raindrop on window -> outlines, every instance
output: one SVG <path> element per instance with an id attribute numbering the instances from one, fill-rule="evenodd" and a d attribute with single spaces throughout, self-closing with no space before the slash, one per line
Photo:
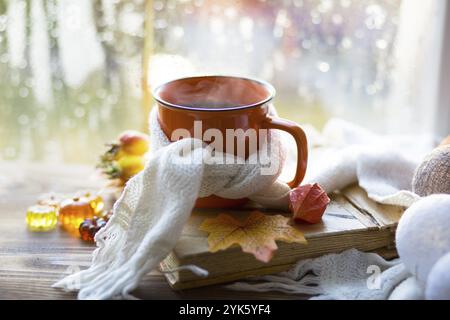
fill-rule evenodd
<path id="1" fill-rule="evenodd" d="M 229 8 L 226 8 L 224 12 L 225 16 L 231 19 L 236 17 L 237 16 L 237 12 L 235 8 L 231 7 L 227 7 Z"/>
<path id="2" fill-rule="evenodd" d="M 316 25 L 319 25 L 321 22 L 322 21 L 320 16 L 318 15 L 311 15 L 311 22 Z"/>
<path id="3" fill-rule="evenodd" d="M 263 78 L 269 80 L 273 78 L 274 74 L 274 68 L 272 63 L 271 62 L 267 62 L 263 67 L 262 74 L 261 74 Z"/>
<path id="4" fill-rule="evenodd" d="M 341 42 L 342 47 L 345 49 L 349 49 L 351 48 L 353 44 L 351 39 L 347 37 L 344 37 Z"/>
<path id="5" fill-rule="evenodd" d="M 319 62 L 317 65 L 318 70 L 324 73 L 328 72 L 330 70 L 330 66 L 329 63 L 325 62 Z"/>
<path id="6" fill-rule="evenodd" d="M 166 4 L 167 9 L 171 10 L 175 10 L 176 8 L 176 2 L 174 1 L 168 1 Z"/>
<path id="7" fill-rule="evenodd" d="M 254 49 L 253 44 L 249 43 L 248 43 L 244 45 L 244 48 L 245 52 L 250 53 L 254 51 Z"/>
<path id="8" fill-rule="evenodd" d="M 355 37 L 359 39 L 363 39 L 365 35 L 364 31 L 360 29 L 357 29 L 354 33 Z"/>
<path id="9" fill-rule="evenodd" d="M 25 69 L 28 65 L 28 64 L 26 60 L 22 60 L 19 64 L 18 67 L 20 69 Z"/>
<path id="10" fill-rule="evenodd" d="M 275 28 L 273 30 L 273 34 L 275 38 L 280 38 L 282 37 L 284 33 L 283 28 L 279 26 L 275 26 Z"/>
<path id="11" fill-rule="evenodd" d="M 107 91 L 103 88 L 99 89 L 96 92 L 96 96 L 101 99 L 104 99 L 106 97 L 107 93 Z"/>
<path id="12" fill-rule="evenodd" d="M 41 111 L 39 111 L 36 116 L 36 119 L 41 122 L 44 122 L 47 118 L 47 114 L 45 112 Z"/>
<path id="13" fill-rule="evenodd" d="M 61 119 L 61 126 L 64 128 L 69 128 L 67 129 L 74 128 L 75 126 L 74 121 L 70 119 L 66 117 L 65 117 Z"/>
<path id="14" fill-rule="evenodd" d="M 19 124 L 23 126 L 24 126 L 28 125 L 30 121 L 29 122 L 29 118 L 28 115 L 24 114 L 21 114 L 17 119 Z"/>
<path id="15" fill-rule="evenodd" d="M 85 116 L 86 112 L 84 108 L 80 107 L 76 107 L 74 110 L 74 115 L 78 118 L 83 118 Z"/>
<path id="16" fill-rule="evenodd" d="M 7 53 L 2 54 L 4 55 L 0 55 L 0 62 L 3 63 L 8 63 L 9 59 L 9 57 Z"/>
<path id="17" fill-rule="evenodd" d="M 221 7 L 217 5 L 213 5 L 211 11 L 215 14 L 217 14 L 221 12 L 222 10 L 222 8 Z"/>
<path id="18" fill-rule="evenodd" d="M 107 103 L 113 105 L 117 103 L 118 101 L 118 97 L 115 95 L 109 95 L 106 100 L 107 100 Z"/>
<path id="19" fill-rule="evenodd" d="M 284 28 L 289 27 L 291 23 L 290 19 L 288 18 L 287 11 L 283 9 L 280 9 L 278 13 L 276 18 L 275 25 Z"/>
<path id="20" fill-rule="evenodd" d="M 365 23 L 368 29 L 380 29 L 382 28 L 384 24 L 386 19 L 386 15 L 383 9 L 379 5 L 373 4 L 374 5 L 369 5 L 366 9 L 367 19 L 366 17 Z"/>
<path id="21" fill-rule="evenodd" d="M 63 82 L 62 81 L 58 79 L 59 80 L 55 80 L 53 84 L 53 88 L 58 91 L 62 89 L 63 85 Z"/>
<path id="22" fill-rule="evenodd" d="M 223 19 L 217 18 L 211 18 L 210 23 L 210 27 L 212 32 L 218 34 L 222 33 L 224 29 L 224 24 L 222 20 Z"/>
<path id="23" fill-rule="evenodd" d="M 98 128 L 99 124 L 98 116 L 96 112 L 91 112 L 89 115 L 88 121 L 88 125 L 90 129 L 95 130 Z"/>
<path id="24" fill-rule="evenodd" d="M 134 11 L 135 7 L 136 6 L 132 3 L 134 2 L 130 2 L 126 3 L 123 9 L 126 12 L 130 12 Z"/>
<path id="25" fill-rule="evenodd" d="M 334 14 L 332 17 L 332 20 L 334 24 L 338 25 L 342 24 L 343 20 L 343 19 L 342 15 L 338 14 Z"/>
<path id="26" fill-rule="evenodd" d="M 90 98 L 88 94 L 84 93 L 82 93 L 81 95 L 80 93 L 79 99 L 78 99 L 81 104 L 87 104 L 90 100 Z"/>
<path id="27" fill-rule="evenodd" d="M 167 28 L 168 24 L 166 20 L 161 18 L 162 19 L 156 19 L 154 22 L 154 27 L 157 29 L 163 29 Z"/>
<path id="28" fill-rule="evenodd" d="M 153 6 L 156 11 L 160 11 L 163 10 L 164 6 L 164 5 L 163 1 L 155 1 L 153 5 Z"/>
<path id="29" fill-rule="evenodd" d="M 194 0 L 194 4 L 196 7 L 200 7 L 204 4 L 204 0 Z"/>
<path id="30" fill-rule="evenodd" d="M 253 24 L 254 26 L 253 20 L 249 17 L 242 17 L 240 20 L 239 27 L 240 25 L 240 31 L 244 39 L 248 39 L 252 38 L 253 30 Z"/>
<path id="31" fill-rule="evenodd" d="M 273 62 L 274 68 L 279 71 L 284 70 L 286 63 L 285 57 L 282 52 L 278 51 L 276 51 L 273 57 L 274 61 Z"/>
<path id="32" fill-rule="evenodd" d="M 192 14 L 194 12 L 194 8 L 191 6 L 189 5 L 184 8 L 184 13 L 188 15 Z"/>
<path id="33" fill-rule="evenodd" d="M 312 45 L 312 44 L 311 40 L 307 39 L 303 40 L 301 44 L 303 48 L 307 50 L 311 49 Z"/>
<path id="34" fill-rule="evenodd" d="M 386 40 L 382 39 L 378 39 L 376 42 L 376 46 L 381 50 L 383 50 L 387 48 L 388 44 L 388 42 Z"/>
<path id="35" fill-rule="evenodd" d="M 27 78 L 24 83 L 25 85 L 26 86 L 30 88 L 32 88 L 34 86 L 34 82 L 35 82 L 33 78 Z"/>
<path id="36" fill-rule="evenodd" d="M 6 30 L 7 24 L 7 16 L 5 15 L 0 15 L 0 32 L 2 32 Z"/>
<path id="37" fill-rule="evenodd" d="M 346 8 L 350 6 L 351 4 L 351 0 L 341 0 L 340 3 L 342 7 Z"/>
<path id="38" fill-rule="evenodd" d="M 366 86 L 366 93 L 369 95 L 374 95 L 377 91 L 377 89 L 375 85 L 370 85 Z"/>
<path id="39" fill-rule="evenodd" d="M 183 37 L 184 33 L 184 29 L 180 26 L 176 26 L 172 28 L 173 35 L 178 38 L 179 38 Z"/>
<path id="40" fill-rule="evenodd" d="M 23 87 L 19 89 L 19 96 L 23 98 L 26 98 L 27 97 L 29 93 L 29 89 L 25 87 Z"/>
<path id="41" fill-rule="evenodd" d="M 302 7 L 304 4 L 303 0 L 294 0 L 293 3 L 295 7 Z"/>
<path id="42" fill-rule="evenodd" d="M 317 8 L 318 11 L 322 13 L 326 13 L 332 9 L 334 5 L 334 3 L 330 0 L 322 0 L 319 4 Z"/>
<path id="43" fill-rule="evenodd" d="M 7 158 L 14 158 L 16 156 L 17 152 L 15 148 L 13 147 L 6 147 L 4 151 L 4 156 Z"/>
<path id="44" fill-rule="evenodd" d="M 333 36 L 328 36 L 326 39 L 327 46 L 328 45 L 334 47 L 336 44 L 336 38 Z"/>

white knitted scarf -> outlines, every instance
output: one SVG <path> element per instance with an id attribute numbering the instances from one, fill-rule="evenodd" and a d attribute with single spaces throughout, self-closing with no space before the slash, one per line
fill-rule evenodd
<path id="1" fill-rule="evenodd" d="M 197 198 L 213 195 L 231 199 L 243 198 L 247 197 L 267 207 L 287 210 L 289 188 L 287 184 L 277 180 L 285 160 L 285 154 L 279 137 L 275 130 L 268 133 L 268 143 L 256 153 L 250 155 L 243 165 L 236 161 L 216 163 L 211 157 L 211 153 L 204 151 L 208 148 L 201 140 L 190 138 L 171 143 L 162 131 L 158 121 L 156 107 L 150 114 L 151 154 L 144 170 L 128 181 L 122 194 L 114 206 L 112 217 L 105 227 L 98 232 L 95 239 L 98 248 L 94 251 L 92 263 L 88 269 L 68 276 L 53 285 L 68 290 L 79 290 L 78 299 L 106 299 L 118 297 L 130 297 L 129 293 L 137 287 L 142 277 L 155 268 L 172 251 L 193 208 Z M 261 174 L 262 164 L 269 164 L 276 169 L 274 175 Z M 234 156 L 225 153 L 219 155 L 236 160 Z M 194 272 L 202 274 L 200 268 L 190 268 Z M 213 159 L 220 159 L 216 152 Z M 276 113 L 272 107 L 271 114 Z"/>

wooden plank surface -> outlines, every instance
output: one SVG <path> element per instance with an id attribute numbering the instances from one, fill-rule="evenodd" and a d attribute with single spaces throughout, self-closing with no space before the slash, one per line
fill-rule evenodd
<path id="1" fill-rule="evenodd" d="M 102 183 L 90 167 L 74 166 L 47 165 L 15 163 L 0 163 L 0 299 L 76 299 L 75 293 L 68 293 L 58 289 L 51 288 L 52 284 L 69 272 L 89 265 L 91 253 L 94 247 L 58 229 L 47 233 L 34 233 L 27 230 L 25 222 L 25 211 L 28 206 L 34 204 L 40 194 L 48 192 L 71 192 L 82 189 L 99 187 Z M 162 274 L 156 271 L 146 276 L 134 294 L 137 298 L 148 299 L 294 299 L 306 298 L 301 295 L 288 295 L 280 293 L 255 293 L 230 291 L 222 286 L 176 291 L 171 288 Z"/>
<path id="2" fill-rule="evenodd" d="M 47 233 L 35 233 L 27 230 L 25 222 L 25 213 L 28 206 L 34 204 L 41 194 L 50 192 L 69 193 L 84 189 L 99 190 L 104 184 L 91 167 L 81 166 L 48 165 L 17 163 L 0 163 L 0 299 L 71 299 L 76 298 L 75 294 L 51 288 L 51 285 L 66 274 L 88 266 L 94 246 L 86 243 L 58 229 Z M 190 299 L 197 298 L 214 299 L 218 298 L 231 299 L 297 299 L 307 297 L 300 295 L 288 295 L 280 293 L 255 293 L 230 291 L 220 284 L 203 288 L 174 291 L 160 272 L 154 271 L 145 277 L 134 294 L 139 298 L 148 299 Z M 382 217 L 374 220 L 365 215 L 358 216 L 358 211 L 343 197 L 350 197 L 355 203 L 362 198 L 352 197 L 353 193 L 348 193 L 337 197 L 329 208 L 322 224 L 306 226 L 304 231 L 312 240 L 319 229 L 324 227 L 329 234 L 338 233 L 344 228 L 342 221 L 346 222 L 345 226 L 357 230 L 377 229 L 381 225 L 390 226 L 397 213 L 393 213 L 391 218 L 384 221 Z M 206 243 L 203 237 L 196 246 L 188 245 L 180 240 L 175 250 L 193 256 L 206 251 Z M 190 218 L 196 220 L 185 228 L 185 234 L 194 239 L 199 235 L 198 225 L 201 221 L 201 215 Z M 246 255 L 242 255 L 244 259 L 253 257 Z M 345 207 L 346 213 L 341 210 L 340 206 Z"/>

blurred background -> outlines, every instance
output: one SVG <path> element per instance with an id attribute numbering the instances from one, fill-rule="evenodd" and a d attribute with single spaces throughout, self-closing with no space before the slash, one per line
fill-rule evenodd
<path id="1" fill-rule="evenodd" d="M 450 131 L 449 90 L 444 89 L 450 85 L 450 22 L 449 5 L 443 0 L 192 0 L 0 0 L 0 160 L 87 163 L 94 163 L 104 150 L 103 145 L 125 129 L 147 130 L 147 114 L 152 105 L 150 89 L 160 83 L 179 77 L 200 74 L 224 74 L 257 77 L 271 82 L 277 88 L 276 105 L 281 116 L 303 123 L 310 123 L 320 129 L 330 117 L 341 117 L 382 133 L 430 134 L 443 136 Z"/>

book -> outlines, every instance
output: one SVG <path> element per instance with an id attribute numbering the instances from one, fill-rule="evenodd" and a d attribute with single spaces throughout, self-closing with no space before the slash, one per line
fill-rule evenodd
<path id="1" fill-rule="evenodd" d="M 321 223 L 315 224 L 294 224 L 297 228 L 303 232 L 308 244 L 286 243 L 277 240 L 278 249 L 269 263 L 264 263 L 257 260 L 252 255 L 245 253 L 237 246 L 214 253 L 208 251 L 207 233 L 199 230 L 200 224 L 207 218 L 212 218 L 221 213 L 227 213 L 238 219 L 243 219 L 252 211 L 256 209 L 269 214 L 281 214 L 290 217 L 289 213 L 263 209 L 253 204 L 237 209 L 195 209 L 183 231 L 181 238 L 172 252 L 161 264 L 161 271 L 173 270 L 183 265 L 196 265 L 210 272 L 207 278 L 203 278 L 185 270 L 165 274 L 170 285 L 175 289 L 184 289 L 229 282 L 252 276 L 271 274 L 287 270 L 300 260 L 317 257 L 325 254 L 341 252 L 351 248 L 355 248 L 364 251 L 376 252 L 386 258 L 396 258 L 395 241 L 395 228 L 405 208 L 379 204 L 368 198 L 366 192 L 355 184 L 338 193 L 330 194 L 331 201 L 326 210 Z"/>

